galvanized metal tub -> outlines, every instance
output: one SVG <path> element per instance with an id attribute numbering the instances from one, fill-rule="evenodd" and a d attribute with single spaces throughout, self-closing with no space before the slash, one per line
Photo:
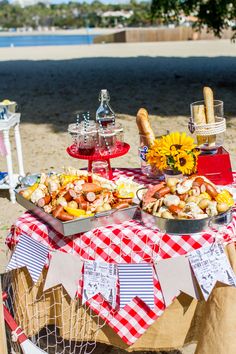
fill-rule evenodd
<path id="1" fill-rule="evenodd" d="M 145 226 L 154 229 L 158 229 L 162 232 L 165 232 L 169 234 L 188 234 L 197 233 L 212 227 L 218 228 L 220 226 L 229 224 L 232 220 L 232 211 L 231 209 L 224 213 L 218 215 L 214 217 L 210 217 L 202 219 L 169 219 L 155 216 L 143 211 L 140 206 L 141 212 L 141 220 Z"/>

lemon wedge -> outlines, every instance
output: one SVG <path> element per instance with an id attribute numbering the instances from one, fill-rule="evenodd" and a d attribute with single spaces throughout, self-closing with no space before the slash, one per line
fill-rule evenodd
<path id="1" fill-rule="evenodd" d="M 65 211 L 70 215 L 80 218 L 82 218 L 91 217 L 95 215 L 92 213 L 86 213 L 86 211 L 82 209 L 78 209 L 72 208 L 65 206 L 64 207 Z"/>
<path id="2" fill-rule="evenodd" d="M 73 216 L 78 217 L 84 217 L 86 215 L 86 211 L 85 210 L 72 208 L 65 206 L 64 208 L 67 213 Z"/>
<path id="3" fill-rule="evenodd" d="M 118 196 L 118 198 L 122 199 L 123 197 L 123 199 L 130 198 L 134 198 L 134 193 L 132 192 L 128 193 L 121 193 L 123 194 L 119 193 Z"/>

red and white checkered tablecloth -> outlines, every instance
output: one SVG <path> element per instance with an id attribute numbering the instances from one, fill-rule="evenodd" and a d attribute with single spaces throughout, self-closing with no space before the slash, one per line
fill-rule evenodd
<path id="1" fill-rule="evenodd" d="M 79 234 L 69 237 L 65 237 L 57 232 L 51 227 L 29 212 L 25 212 L 15 223 L 12 228 L 12 232 L 7 239 L 7 243 L 10 247 L 15 244 L 22 233 L 29 235 L 35 239 L 47 245 L 52 249 L 56 249 L 69 253 L 77 253 L 84 259 L 103 261 L 117 263 L 129 263 L 152 262 L 159 259 L 173 257 L 186 254 L 205 245 L 212 243 L 214 239 L 214 232 L 207 231 L 190 235 L 174 235 L 162 234 L 158 231 L 146 227 L 137 220 L 131 220 L 118 225 L 113 225 L 91 230 L 83 234 Z M 159 282 L 153 269 L 155 306 L 153 310 L 144 304 L 140 298 L 135 298 L 123 308 L 117 311 L 111 308 L 109 304 L 99 294 L 86 303 L 105 320 L 123 340 L 129 345 L 133 344 L 147 329 L 155 320 L 163 314 L 165 306 Z M 127 169 L 117 170 L 113 171 L 116 179 L 119 175 L 134 176 L 136 181 L 140 183 L 153 183 L 153 180 L 147 180 L 141 173 L 139 169 Z M 220 232 L 226 243 L 234 241 L 236 233 L 236 212 L 234 212 L 232 222 L 228 225 L 222 228 Z"/>

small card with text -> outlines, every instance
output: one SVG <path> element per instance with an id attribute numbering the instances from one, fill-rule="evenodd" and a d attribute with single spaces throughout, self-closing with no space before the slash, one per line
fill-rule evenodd
<path id="1" fill-rule="evenodd" d="M 236 277 L 225 253 L 223 245 L 219 243 L 215 243 L 207 247 L 203 247 L 195 251 L 191 252 L 188 256 L 190 263 L 197 280 L 200 287 L 205 300 L 207 300 L 211 293 L 217 281 L 227 284 L 231 286 L 236 286 Z"/>

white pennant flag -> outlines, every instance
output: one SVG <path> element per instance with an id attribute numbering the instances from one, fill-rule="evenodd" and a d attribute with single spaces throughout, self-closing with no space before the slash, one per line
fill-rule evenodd
<path id="1" fill-rule="evenodd" d="M 194 298 L 198 299 L 198 295 L 193 278 L 193 276 L 188 259 L 184 256 L 179 256 L 171 258 L 162 260 L 154 264 L 156 271 L 160 284 L 166 307 L 167 307 L 173 302 L 174 298 L 178 296 L 181 291 L 189 295 Z"/>
<path id="2" fill-rule="evenodd" d="M 44 291 L 60 284 L 62 285 L 72 299 L 74 299 L 82 273 L 82 269 L 83 263 L 79 256 L 75 256 L 71 254 L 69 254 L 62 252 L 58 251 L 52 253 L 52 259 L 51 257 L 49 268 L 44 286 Z"/>
<path id="3" fill-rule="evenodd" d="M 107 263 L 103 262 L 91 261 L 84 261 L 84 275 L 82 303 L 83 304 L 94 296 L 99 293 L 108 301 L 113 308 L 117 307 L 116 306 L 116 299 L 117 293 L 116 289 L 117 277 L 117 268 L 116 264 Z"/>
<path id="4" fill-rule="evenodd" d="M 48 247 L 39 242 L 34 240 L 32 237 L 22 234 L 19 239 L 19 241 L 11 258 L 6 270 L 7 271 L 19 268 L 26 266 L 34 282 L 37 282 L 40 276 L 48 255 Z"/>
<path id="5" fill-rule="evenodd" d="M 207 300 L 215 285 L 217 281 L 233 286 L 236 286 L 236 277 L 230 264 L 228 259 L 225 254 L 223 244 L 215 243 L 207 247 L 203 247 L 195 251 L 191 252 L 188 256 L 191 265 L 200 287 L 205 300 Z"/>
<path id="6" fill-rule="evenodd" d="M 154 308 L 154 298 L 153 275 L 153 269 L 152 264 L 146 263 L 140 263 L 136 264 L 118 264 L 119 275 L 120 291 L 120 307 L 122 308 L 134 298 L 138 297 L 144 301 L 150 308 Z"/>

